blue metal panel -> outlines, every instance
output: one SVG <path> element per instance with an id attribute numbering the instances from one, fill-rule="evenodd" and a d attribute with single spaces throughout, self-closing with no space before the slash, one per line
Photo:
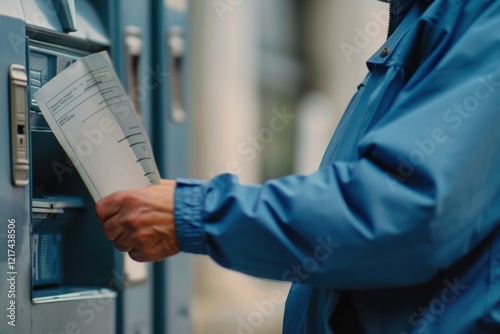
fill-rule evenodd
<path id="1" fill-rule="evenodd" d="M 189 87 L 188 83 L 189 55 L 187 39 L 188 35 L 188 0 L 172 1 L 154 0 L 153 13 L 154 51 L 153 62 L 161 73 L 169 73 L 169 79 L 157 89 L 153 106 L 155 123 L 154 136 L 154 147 L 160 170 L 164 178 L 176 178 L 189 176 L 189 122 L 190 118 L 188 100 Z M 182 334 L 191 332 L 189 317 L 190 285 L 190 257 L 183 254 L 155 265 L 155 290 L 160 298 L 156 300 L 155 309 L 155 333 Z"/>
<path id="2" fill-rule="evenodd" d="M 115 332 L 115 321 L 109 321 L 109 317 L 115 318 L 115 294 L 104 288 L 112 286 L 116 269 L 114 262 L 114 248 L 103 235 L 101 229 L 95 218 L 93 202 L 78 174 L 72 171 L 65 154 L 40 114 L 32 103 L 30 114 L 32 189 L 32 264 L 34 271 L 32 303 L 32 334 L 46 334 L 56 332 L 70 323 L 69 328 L 76 328 L 86 332 Z M 28 67 L 31 79 L 32 89 L 47 82 L 75 59 L 89 52 L 85 49 L 73 49 L 64 43 L 72 41 L 55 38 L 53 43 L 29 40 L 29 58 Z M 86 306 L 100 300 L 102 305 L 97 304 L 97 310 L 91 311 Z M 60 173 L 53 167 L 56 162 L 64 172 Z M 42 238 L 51 236 L 42 249 Z M 88 290 L 95 290 L 97 293 L 89 294 Z M 33 38 L 41 37 L 34 33 Z M 90 317 L 96 321 L 87 321 Z"/>
<path id="3" fill-rule="evenodd" d="M 54 7 L 58 2 L 47 0 L 26 1 L 22 0 L 3 0 L 0 5 L 0 63 L 0 99 L 0 124 L 2 128 L 0 142 L 0 219 L 5 222 L 0 224 L 0 271 L 5 275 L 14 270 L 15 293 L 0 294 L 1 305 L 9 306 L 11 300 L 16 302 L 16 327 L 9 326 L 7 321 L 0 322 L 0 333 L 52 333 L 67 329 L 73 322 L 79 325 L 83 333 L 115 333 L 115 294 L 106 289 L 116 283 L 115 273 L 120 272 L 119 263 L 114 261 L 115 252 L 110 242 L 103 236 L 101 228 L 95 218 L 93 202 L 76 172 L 71 174 L 71 167 L 61 147 L 32 103 L 26 135 L 30 146 L 29 153 L 30 178 L 28 187 L 14 187 L 11 178 L 9 100 L 9 65 L 14 64 L 25 66 L 30 86 L 26 95 L 26 105 L 30 105 L 27 93 L 40 87 L 54 75 L 64 69 L 70 61 L 87 53 L 104 49 L 109 43 L 95 12 L 85 0 L 78 0 L 77 4 L 82 10 L 76 12 L 82 23 L 78 32 L 67 34 L 59 28 L 69 24 L 58 25 L 62 14 Z M 8 260 L 8 241 L 13 233 L 9 227 L 9 219 L 12 226 L 15 219 L 15 264 Z M 14 284 L 2 277 L 0 284 L 0 291 L 13 291 Z M 52 164 L 59 163 L 69 170 L 60 180 Z M 67 205 L 64 210 L 52 210 L 51 201 Z M 100 299 L 96 310 L 86 309 L 86 303 L 93 303 Z M 90 321 L 86 316 L 92 316 L 95 321 Z"/>
<path id="4" fill-rule="evenodd" d="M 26 24 L 42 28 L 59 32 L 63 32 L 63 31 L 58 15 L 58 9 L 53 1 L 41 0 L 21 0 L 25 15 Z"/>
<path id="5" fill-rule="evenodd" d="M 78 175 L 65 170 L 62 179 L 53 168 L 53 162 L 68 167 L 68 160 L 32 100 L 30 118 L 32 146 L 30 161 L 32 173 L 29 187 L 21 188 L 12 186 L 10 168 L 10 144 L 9 112 L 0 113 L 0 125 L 3 129 L 0 134 L 0 181 L 0 231 L 0 271 L 7 274 L 8 219 L 16 219 L 16 328 L 0 323 L 0 333 L 48 333 L 75 319 L 84 332 L 110 332 L 109 328 L 116 327 L 115 333 L 189 333 L 189 260 L 182 256 L 148 268 L 148 272 L 156 274 L 155 278 L 127 286 L 123 268 L 123 255 L 113 249 L 112 244 L 104 238 L 93 212 L 93 203 Z M 48 0 L 2 0 L 0 7 L 0 38 L 3 46 L 0 50 L 0 73 L 7 79 L 9 66 L 14 63 L 26 66 L 32 91 L 36 90 L 54 75 L 66 67 L 74 58 L 109 47 L 118 73 L 124 84 L 129 85 L 133 69 L 139 70 L 133 81 L 138 89 L 139 104 L 146 129 L 150 133 L 159 165 L 164 177 L 172 178 L 186 176 L 188 168 L 188 142 L 187 65 L 186 50 L 179 54 L 179 41 L 184 47 L 188 44 L 179 40 L 188 36 L 185 1 L 174 1 L 175 7 L 169 7 L 162 1 L 139 2 L 131 0 L 74 0 L 78 27 L 76 32 L 66 33 L 75 28 L 71 21 L 72 9 L 60 12 L 60 2 Z M 54 301 L 46 305 L 43 300 L 51 295 L 81 291 L 91 287 L 101 288 L 110 287 L 119 292 L 116 314 L 114 304 L 96 316 L 100 318 L 88 326 L 79 312 L 81 303 L 70 302 L 63 308 Z M 45 217 L 32 214 L 32 199 L 43 206 L 51 195 L 60 195 L 58 201 L 70 204 L 63 214 Z M 142 53 L 128 62 L 127 51 L 133 51 L 134 44 L 128 44 L 127 36 L 135 37 L 140 28 Z M 9 110 L 9 87 L 6 79 L 0 82 L 0 109 Z M 8 305 L 8 295 L 0 294 L 0 305 Z M 0 280 L 0 290 L 8 292 L 7 280 Z M 115 314 L 116 322 L 100 321 Z M 32 245 L 32 235 L 37 243 Z M 153 313 L 155 321 L 154 329 L 152 322 Z M 114 298 L 105 294 L 110 301 Z M 84 251 L 87 256 L 79 256 Z"/>
<path id="6" fill-rule="evenodd" d="M 112 25 L 112 57 L 118 74 L 144 124 L 146 130 L 152 139 L 152 102 L 153 90 L 157 80 L 155 69 L 151 64 L 151 31 L 150 14 L 151 10 L 149 1 L 123 0 L 117 0 L 114 4 L 114 10 L 112 17 L 108 16 Z M 152 264 L 140 264 L 146 267 L 147 276 L 145 280 L 138 282 L 128 282 L 121 291 L 119 325 L 117 333 L 130 334 L 141 334 L 152 333 L 153 293 L 151 274 Z M 127 279 L 125 271 L 123 278 Z"/>
<path id="7" fill-rule="evenodd" d="M 14 333 L 31 333 L 31 275 L 30 258 L 29 187 L 14 187 L 11 180 L 11 148 L 10 127 L 9 65 L 16 64 L 26 66 L 26 43 L 24 17 L 19 1 L 5 0 L 0 5 L 0 66 L 0 111 L 0 167 L 0 292 L 0 304 L 3 312 L 7 312 L 7 308 L 11 305 L 11 300 L 15 302 L 15 327 L 8 325 L 8 321 L 14 320 L 6 318 L 6 313 L 2 314 L 3 319 L 0 323 L 0 332 L 5 334 Z M 12 250 L 8 246 L 9 219 L 15 219 L 15 246 Z M 10 267 L 8 261 L 9 249 L 15 252 L 15 267 Z M 11 276 L 15 276 L 15 280 L 7 281 Z M 13 271 L 17 274 L 7 274 Z M 11 286 L 11 282 L 16 284 Z"/>
<path id="8" fill-rule="evenodd" d="M 160 87 L 159 94 L 156 101 L 158 108 L 154 108 L 157 113 L 158 127 L 156 134 L 158 147 L 156 153 L 158 157 L 160 168 L 167 178 L 189 177 L 189 161 L 188 157 L 189 147 L 189 113 L 188 96 L 189 88 L 188 79 L 189 61 L 188 38 L 189 34 L 188 27 L 188 0 L 170 1 L 155 0 L 155 13 L 154 28 L 156 45 L 155 49 L 156 53 L 155 63 L 161 73 L 168 73 L 170 80 L 165 81 Z M 175 111 L 174 100 L 179 97 L 184 115 L 178 115 Z M 175 72 L 180 69 L 181 89 L 177 92 Z M 174 56 L 173 51 L 177 48 L 183 48 L 182 55 Z M 182 41 L 182 47 L 177 46 Z"/>

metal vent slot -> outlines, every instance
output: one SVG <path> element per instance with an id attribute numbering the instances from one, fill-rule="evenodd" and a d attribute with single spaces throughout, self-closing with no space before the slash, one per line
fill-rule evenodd
<path id="1" fill-rule="evenodd" d="M 49 228 L 53 225 L 67 224 L 68 219 L 64 219 L 63 214 L 64 215 L 70 215 L 75 213 L 75 210 L 81 210 L 85 209 L 85 205 L 82 199 L 77 197 L 49 197 L 41 199 L 33 199 L 32 206 L 33 230 L 45 230 Z M 63 219 L 57 219 L 62 217 Z"/>

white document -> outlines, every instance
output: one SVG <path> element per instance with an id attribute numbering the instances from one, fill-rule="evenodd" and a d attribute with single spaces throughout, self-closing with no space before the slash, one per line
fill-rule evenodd
<path id="1" fill-rule="evenodd" d="M 35 93 L 34 96 L 45 118 L 57 139 L 75 166 L 95 201 L 116 191 L 129 190 L 159 183 L 160 177 L 148 138 L 138 119 L 130 101 L 115 73 L 110 59 L 105 51 L 78 60 Z"/>

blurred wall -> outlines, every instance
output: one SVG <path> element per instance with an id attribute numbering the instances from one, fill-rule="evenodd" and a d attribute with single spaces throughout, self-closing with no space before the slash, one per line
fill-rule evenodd
<path id="1" fill-rule="evenodd" d="M 192 16 L 192 47 L 193 61 L 192 78 L 194 122 L 192 132 L 193 139 L 192 146 L 193 176 L 206 180 L 221 172 L 238 173 L 244 182 L 260 182 L 264 175 L 279 175 L 287 166 L 274 171 L 270 170 L 276 163 L 268 157 L 279 157 L 280 151 L 295 150 L 295 172 L 308 173 L 317 169 L 324 150 L 350 98 L 366 73 L 365 61 L 384 42 L 387 29 L 387 5 L 373 0 L 306 0 L 191 0 Z M 285 297 L 289 288 L 289 284 L 260 280 L 223 269 L 207 257 L 196 257 L 194 264 L 193 311 L 194 333 L 223 334 L 242 333 L 265 334 L 280 333 Z M 266 125 L 266 117 L 275 107 L 280 109 L 284 103 L 299 116 L 290 132 L 276 140 L 252 159 L 239 153 L 238 147 L 256 135 Z M 266 164 L 262 160 L 267 151 Z"/>
<path id="2" fill-rule="evenodd" d="M 234 0 L 229 1 L 192 0 L 193 18 L 192 48 L 193 58 L 193 104 L 194 114 L 193 125 L 194 144 L 192 149 L 193 173 L 197 178 L 208 179 L 222 172 L 238 173 L 244 182 L 258 182 L 258 158 L 248 162 L 238 151 L 239 144 L 246 140 L 248 136 L 257 131 L 259 124 L 257 74 L 257 32 L 254 25 L 259 21 L 256 12 L 257 1 Z M 229 3 L 239 4 L 233 6 Z"/>
<path id="3" fill-rule="evenodd" d="M 207 180 L 216 174 L 227 172 L 238 174 L 243 182 L 254 183 L 260 180 L 260 155 L 250 159 L 238 152 L 238 147 L 257 134 L 260 126 L 258 76 L 257 62 L 258 54 L 258 4 L 260 0 L 226 1 L 192 0 L 191 6 L 193 11 L 192 42 L 193 63 L 192 76 L 194 102 L 193 107 L 194 115 L 192 156 L 194 177 Z M 245 327 L 249 326 L 248 319 L 262 302 L 269 299 L 274 289 L 281 289 L 284 297 L 289 288 L 282 289 L 282 283 L 270 283 L 221 268 L 207 257 L 194 257 L 194 272 L 193 327 L 195 333 L 245 333 Z M 279 333 L 281 329 L 281 318 L 284 301 L 269 313 L 271 320 L 256 318 L 260 333 Z"/>
<path id="4" fill-rule="evenodd" d="M 304 45 L 309 82 L 308 89 L 302 94 L 298 109 L 299 116 L 296 145 L 296 173 L 307 174 L 317 169 L 330 138 L 357 87 L 367 73 L 366 61 L 385 41 L 388 28 L 388 5 L 374 0 L 358 0 L 342 1 L 320 0 L 308 0 L 304 16 L 306 36 Z"/>

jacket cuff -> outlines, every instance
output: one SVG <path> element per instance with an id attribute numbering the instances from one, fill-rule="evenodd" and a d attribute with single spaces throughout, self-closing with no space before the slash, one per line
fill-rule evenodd
<path id="1" fill-rule="evenodd" d="M 197 254 L 207 254 L 205 233 L 204 230 L 204 224 L 202 216 L 205 195 L 204 194 L 204 189 L 205 182 L 194 180 L 182 179 L 178 179 L 174 197 L 174 216 L 176 228 L 176 233 L 178 245 L 181 250 L 185 252 Z"/>

